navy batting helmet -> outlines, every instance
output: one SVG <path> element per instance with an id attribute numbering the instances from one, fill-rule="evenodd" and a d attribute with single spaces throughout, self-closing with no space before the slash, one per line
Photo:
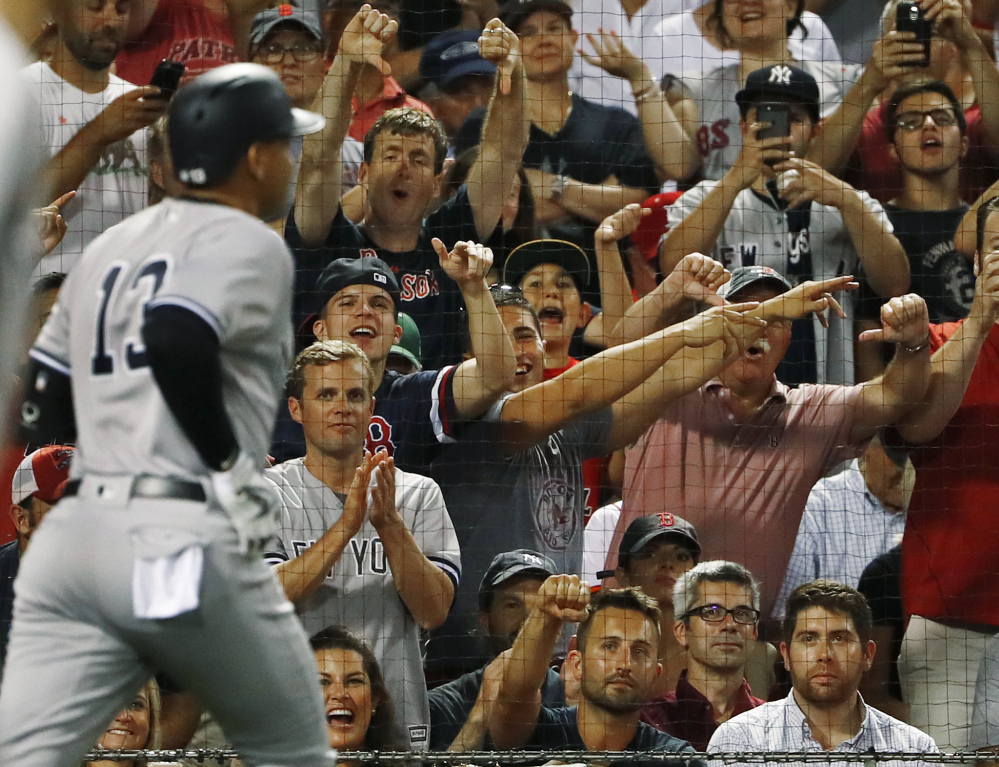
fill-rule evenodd
<path id="1" fill-rule="evenodd" d="M 294 108 L 279 77 L 267 67 L 250 63 L 237 63 L 216 68 L 198 77 L 178 92 L 169 106 L 168 130 L 171 155 L 176 174 L 180 181 L 191 186 L 206 187 L 222 182 L 232 174 L 240 160 L 254 143 L 317 132 L 325 126 L 325 119 L 318 114 Z"/>

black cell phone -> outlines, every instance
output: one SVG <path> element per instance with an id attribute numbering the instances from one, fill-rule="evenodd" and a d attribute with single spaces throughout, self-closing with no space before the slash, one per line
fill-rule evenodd
<path id="1" fill-rule="evenodd" d="M 779 137 L 785 137 L 790 136 L 790 129 L 789 106 L 784 103 L 771 103 L 766 102 L 756 105 L 756 121 L 760 123 L 770 123 L 769 127 L 763 128 L 757 131 L 757 140 Z"/>
<path id="2" fill-rule="evenodd" d="M 906 62 L 905 66 L 926 67 L 930 64 L 932 29 L 933 23 L 925 18 L 923 8 L 917 3 L 910 0 L 904 0 L 897 5 L 896 31 L 903 32 L 913 32 L 916 36 L 915 42 L 922 43 L 924 51 L 924 58 L 920 61 Z"/>
<path id="3" fill-rule="evenodd" d="M 169 101 L 176 92 L 185 71 L 184 63 L 164 59 L 158 65 L 151 78 L 150 85 L 161 89 L 161 95 L 152 98 L 160 98 Z"/>

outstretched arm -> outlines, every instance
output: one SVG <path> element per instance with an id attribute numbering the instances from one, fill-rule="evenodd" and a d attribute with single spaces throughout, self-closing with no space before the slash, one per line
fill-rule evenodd
<path id="1" fill-rule="evenodd" d="M 975 298 L 969 315 L 962 325 L 932 357 L 929 385 L 924 398 L 896 427 L 904 440 L 913 444 L 920 444 L 932 441 L 939 436 L 960 407 L 985 340 L 999 317 L 999 252 L 993 251 L 984 256 L 982 270 L 977 279 Z"/>
<path id="2" fill-rule="evenodd" d="M 883 329 L 866 331 L 860 335 L 860 341 L 883 341 L 896 343 L 896 354 L 882 376 L 862 384 L 850 440 L 857 443 L 873 436 L 879 428 L 897 422 L 917 403 L 921 402 L 926 392 L 930 376 L 929 328 L 928 311 L 924 300 L 915 293 L 891 299 L 881 310 Z"/>
<path id="3" fill-rule="evenodd" d="M 474 212 L 477 233 L 482 241 L 488 240 L 497 226 L 528 142 L 530 124 L 524 112 L 524 73 L 521 65 L 519 41 L 516 35 L 496 18 L 486 25 L 479 39 L 480 52 L 483 58 L 494 63 L 499 70 L 493 94 L 483 125 L 478 157 L 469 172 L 467 180 L 468 198 Z"/>
<path id="4" fill-rule="evenodd" d="M 686 255 L 662 283 L 651 292 L 629 307 L 623 319 L 610 334 L 608 346 L 633 341 L 646 336 L 673 323 L 681 311 L 691 302 L 702 302 L 716 306 L 724 304 L 724 300 L 716 291 L 732 277 L 722 264 L 700 253 Z"/>
<path id="5" fill-rule="evenodd" d="M 560 376 L 522 391 L 506 401 L 501 418 L 508 426 L 506 433 L 508 441 L 522 449 L 522 445 L 536 443 L 560 428 L 572 418 L 610 406 L 641 384 L 684 346 L 701 347 L 726 338 L 734 326 L 751 325 L 762 327 L 766 323 L 744 313 L 756 303 L 713 308 L 681 324 L 671 326 L 644 339 L 609 349 L 571 368 Z"/>
<path id="6" fill-rule="evenodd" d="M 395 33 L 398 23 L 365 4 L 349 22 L 341 38 L 338 50 L 312 107 L 326 118 L 326 124 L 322 131 L 304 137 L 301 166 L 298 177 L 294 214 L 299 233 L 306 245 L 316 246 L 323 241 L 339 206 L 342 191 L 341 149 L 352 119 L 351 105 L 353 93 L 363 66 L 368 62 L 387 75 L 391 72 L 380 55 L 384 45 Z"/>
<path id="7" fill-rule="evenodd" d="M 438 254 L 442 268 L 460 286 L 468 313 L 469 330 L 474 358 L 462 363 L 456 370 L 453 383 L 453 391 L 458 414 L 463 419 L 473 419 L 483 414 L 514 383 L 516 371 L 516 358 L 513 347 L 485 281 L 485 277 L 493 262 L 492 250 L 473 242 L 458 242 L 449 254 L 440 239 L 435 238 L 432 243 Z"/>
<path id="8" fill-rule="evenodd" d="M 586 36 L 594 51 L 593 55 L 581 52 L 585 60 L 615 77 L 626 79 L 631 86 L 642 127 L 646 146 L 660 174 L 666 179 L 683 180 L 693 175 L 701 167 L 701 157 L 694 139 L 686 133 L 668 101 L 646 65 L 625 46 L 614 31 L 609 33 L 603 32 L 597 37 L 591 34 Z"/>
<path id="9" fill-rule="evenodd" d="M 528 740 L 536 727 L 541 705 L 541 690 L 550 660 L 565 621 L 581 621 L 585 619 L 590 596 L 589 585 L 574 575 L 555 575 L 546 579 L 538 591 L 536 605 L 521 628 L 504 665 L 504 675 L 488 717 L 488 730 L 495 746 L 500 749 L 517 748 Z"/>

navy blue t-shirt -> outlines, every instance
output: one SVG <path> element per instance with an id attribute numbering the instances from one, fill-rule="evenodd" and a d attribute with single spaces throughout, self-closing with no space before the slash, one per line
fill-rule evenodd
<path id="1" fill-rule="evenodd" d="M 404 471 L 426 474 L 431 463 L 445 445 L 454 441 L 452 436 L 457 420 L 457 411 L 454 399 L 453 384 L 456 366 L 448 366 L 440 370 L 432 370 L 406 375 L 386 370 L 381 383 L 375 393 L 375 411 L 369 424 L 366 448 L 373 452 L 384 447 L 395 460 L 397 467 Z M 291 419 L 284 400 L 275 431 L 271 452 L 277 463 L 304 456 L 306 448 L 302 425 Z"/>
<path id="2" fill-rule="evenodd" d="M 542 706 L 539 715 L 537 725 L 530 739 L 524 747 L 525 750 L 572 750 L 587 751 L 586 747 L 579 732 L 577 720 L 578 707 L 564 708 L 550 708 Z M 694 750 L 689 743 L 654 728 L 643 722 L 639 722 L 635 735 L 623 751 L 659 751 L 681 753 L 688 752 L 693 754 Z M 681 760 L 646 762 L 629 759 L 621 759 L 632 767 L 650 767 L 654 765 L 674 767 L 684 767 L 685 763 Z M 701 761 L 689 761 L 690 767 L 701 767 Z"/>
<path id="3" fill-rule="evenodd" d="M 379 257 L 389 265 L 399 280 L 401 291 L 400 305 L 396 308 L 412 317 L 421 333 L 423 366 L 430 370 L 461 362 L 464 304 L 459 287 L 440 268 L 439 259 L 430 242 L 437 236 L 450 250 L 458 240 L 480 241 L 466 187 L 462 187 L 455 196 L 427 218 L 420 233 L 416 248 L 408 252 L 393 252 L 380 247 L 371 240 L 361 227 L 348 220 L 339 208 L 323 244 L 317 247 L 305 247 L 295 224 L 293 211 L 287 223 L 285 238 L 295 258 L 294 322 L 297 329 L 313 314 L 319 311 L 328 298 L 316 295 L 316 283 L 324 268 L 335 259 L 347 257 Z"/>

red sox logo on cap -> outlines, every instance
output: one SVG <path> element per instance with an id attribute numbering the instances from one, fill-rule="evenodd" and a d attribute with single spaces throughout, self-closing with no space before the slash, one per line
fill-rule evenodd
<path id="1" fill-rule="evenodd" d="M 675 525 L 675 519 L 673 515 L 666 512 L 660 512 L 658 516 L 659 516 L 659 527 L 671 527 Z"/>
<path id="2" fill-rule="evenodd" d="M 283 17 L 293 15 L 293 6 L 290 4 L 282 4 L 278 6 L 278 15 Z"/>

